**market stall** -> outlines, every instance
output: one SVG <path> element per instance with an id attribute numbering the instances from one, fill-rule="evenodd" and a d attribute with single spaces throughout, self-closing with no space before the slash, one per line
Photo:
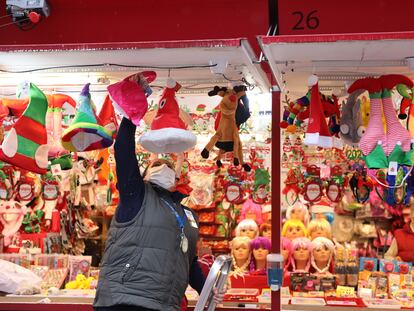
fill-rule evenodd
<path id="1" fill-rule="evenodd" d="M 412 258 L 403 252 L 405 245 L 412 249 L 410 224 L 414 215 L 410 209 L 412 205 L 410 177 L 412 168 L 410 114 L 412 94 L 403 92 L 412 88 L 412 49 L 414 36 L 412 32 L 390 33 L 319 35 L 300 35 L 259 37 L 259 42 L 281 91 L 280 96 L 274 96 L 274 107 L 280 107 L 280 151 L 272 164 L 281 167 L 279 197 L 274 199 L 273 204 L 282 206 L 281 250 L 285 255 L 285 272 L 284 287 L 281 293 L 283 308 L 309 310 L 315 306 L 343 306 L 381 308 L 403 308 L 412 306 Z M 397 148 L 399 154 L 407 160 L 395 157 Z"/>
<path id="2" fill-rule="evenodd" d="M 120 116 L 107 95 L 107 87 L 139 72 L 155 72 L 156 80 L 148 82 L 153 92 L 148 99 L 149 108 L 137 132 L 137 158 L 143 170 L 151 157 L 140 138 L 151 130 L 151 117 L 165 106 L 161 93 L 172 80 L 180 84 L 176 97 L 189 131 L 197 136 L 197 145 L 184 155 L 184 173 L 180 182 L 180 189 L 189 196 L 183 203 L 194 209 L 199 216 L 201 241 L 199 248 L 200 256 L 205 258 L 207 269 L 215 255 L 233 253 L 236 242 L 230 244 L 235 235 L 246 235 L 249 230 L 252 240 L 262 234 L 266 253 L 270 250 L 271 215 L 270 200 L 270 131 L 271 113 L 269 83 L 246 39 L 223 40 L 210 40 L 78 45 L 45 45 L 40 48 L 27 46 L 22 50 L 3 46 L 1 54 L 0 95 L 5 112 L 3 121 L 4 137 L 2 164 L 2 201 L 5 206 L 2 212 L 3 253 L 1 259 L 17 264 L 32 271 L 41 279 L 41 293 L 36 296 L 27 295 L 2 297 L 0 308 L 34 308 L 32 304 L 45 303 L 45 307 L 59 302 L 61 308 L 72 302 L 80 310 L 91 307 L 107 231 L 118 201 L 112 143 Z M 230 307 L 270 306 L 270 298 L 263 263 L 264 255 L 258 255 L 257 268 L 250 268 L 250 238 L 239 239 L 246 251 L 234 257 L 234 274 L 231 287 L 224 304 Z M 222 92 L 224 88 L 239 87 L 248 116 L 239 124 L 240 152 L 234 154 L 223 152 L 215 156 L 217 149 L 210 149 L 210 157 L 200 156 L 216 130 L 214 122 L 225 122 L 217 116 L 220 109 L 221 98 L 207 92 Z M 35 102 L 42 105 L 44 127 L 33 128 L 38 135 L 31 133 L 27 124 L 38 117 L 30 108 Z M 189 308 L 197 302 L 197 295 L 188 291 Z M 83 124 L 86 119 L 95 136 L 88 136 Z M 242 275 L 250 270 L 257 273 L 246 279 Z M 49 146 L 48 154 L 40 153 L 42 146 Z M 15 131 L 19 136 L 15 147 L 12 135 Z M 135 111 L 123 111 L 133 119 Z M 32 154 L 26 150 L 25 146 L 34 147 Z M 26 156 L 23 161 L 15 155 Z M 238 158 L 239 165 L 235 165 L 234 158 Z"/>

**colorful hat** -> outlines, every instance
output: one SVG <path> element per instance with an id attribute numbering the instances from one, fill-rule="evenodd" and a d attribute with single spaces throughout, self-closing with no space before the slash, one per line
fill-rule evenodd
<path id="1" fill-rule="evenodd" d="M 314 145 L 327 148 L 333 146 L 333 140 L 326 122 L 318 87 L 318 77 L 314 75 L 309 77 L 308 83 L 311 88 L 311 93 L 309 119 L 308 126 L 307 130 L 305 134 L 304 145 Z"/>
<path id="2" fill-rule="evenodd" d="M 91 103 L 89 88 L 89 83 L 84 86 L 84 87 L 78 100 L 76 114 L 72 124 L 63 132 L 62 139 L 62 144 L 64 148 L 70 151 L 76 151 L 80 152 L 101 149 L 111 146 L 113 141 L 112 136 L 112 132 L 108 130 L 98 123 L 98 118 L 97 118 L 93 107 Z"/>
<path id="3" fill-rule="evenodd" d="M 134 124 L 138 126 L 140 121 L 147 111 L 148 107 L 147 98 L 152 92 L 148 84 L 155 80 L 157 74 L 153 71 L 143 71 L 130 76 L 121 81 L 111 85 L 109 85 L 107 89 L 115 107 L 123 116 L 131 120 Z"/>
<path id="4" fill-rule="evenodd" d="M 48 107 L 48 102 L 46 96 L 38 87 L 29 82 L 29 93 L 30 101 L 25 111 L 5 137 L 0 152 L 0 160 L 30 171 L 41 174 L 46 173 L 48 165 L 48 153 L 49 147 L 47 144 L 47 135 L 45 125 L 45 120 Z"/>
<path id="5" fill-rule="evenodd" d="M 164 90 L 158 105 L 158 109 L 156 115 L 151 124 L 151 130 L 142 135 L 139 141 L 142 146 L 147 150 L 153 153 L 178 153 L 183 152 L 195 146 L 196 142 L 196 136 L 190 131 L 186 130 L 187 126 L 182 117 L 180 117 L 180 109 L 174 94 L 181 88 L 181 85 L 176 82 L 172 79 L 168 79 L 167 86 Z"/>

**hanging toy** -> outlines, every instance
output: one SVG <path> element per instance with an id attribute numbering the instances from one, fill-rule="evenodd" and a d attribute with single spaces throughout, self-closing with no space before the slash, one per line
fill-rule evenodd
<path id="1" fill-rule="evenodd" d="M 401 120 L 407 119 L 407 128 L 412 138 L 413 136 L 414 138 L 414 111 L 413 107 L 414 99 L 414 87 L 411 91 L 411 95 L 408 91 L 408 89 L 404 84 L 400 84 L 398 85 L 397 86 L 397 90 L 399 94 L 404 97 L 403 98 L 400 107 L 400 114 L 398 115 L 399 119 L 403 119 Z M 408 108 L 408 113 L 406 112 L 407 110 Z"/>
<path id="2" fill-rule="evenodd" d="M 45 125 L 46 114 L 48 107 L 47 98 L 39 88 L 32 83 L 28 84 L 30 101 L 27 108 L 8 133 L 4 139 L 0 153 L 0 160 L 21 168 L 37 173 L 42 174 L 46 173 L 48 165 L 48 153 L 49 147 L 47 143 L 47 135 Z"/>
<path id="3" fill-rule="evenodd" d="M 286 129 L 287 133 L 295 133 L 297 127 L 300 127 L 301 121 L 297 119 L 297 115 L 306 109 L 309 105 L 309 93 L 295 101 L 291 101 L 286 97 L 286 102 L 288 104 L 285 108 L 283 115 L 283 119 L 280 124 L 281 129 Z M 298 121 L 300 122 L 295 122 L 295 120 Z"/>
<path id="4" fill-rule="evenodd" d="M 113 133 L 101 125 L 99 120 L 96 115 L 95 108 L 91 100 L 91 96 L 89 90 L 90 82 L 84 86 L 79 97 L 77 105 L 75 118 L 71 124 L 63 133 L 61 140 L 64 148 L 70 151 L 80 152 L 96 150 L 106 148 L 112 145 L 113 141 L 112 137 Z"/>
<path id="5" fill-rule="evenodd" d="M 42 176 L 42 198 L 44 202 L 43 210 L 45 213 L 46 227 L 50 227 L 54 210 L 56 209 L 57 203 L 59 196 L 59 183 L 56 177 L 51 174 L 52 173 L 48 173 Z"/>
<path id="6" fill-rule="evenodd" d="M 68 152 L 61 146 L 62 126 L 62 115 L 63 105 L 67 103 L 76 108 L 76 103 L 70 96 L 62 94 L 53 94 L 51 95 L 47 95 L 48 104 L 48 108 L 46 116 L 46 123 L 45 123 L 47 135 L 47 143 L 49 146 L 49 157 L 55 157 Z"/>
<path id="7" fill-rule="evenodd" d="M 147 124 L 151 124 L 150 130 L 145 133 L 140 137 L 139 142 L 143 148 L 155 154 L 164 153 L 181 153 L 193 148 L 196 144 L 197 138 L 191 131 L 187 130 L 187 127 L 192 125 L 192 120 L 190 116 L 180 108 L 175 96 L 177 91 L 181 88 L 181 85 L 169 77 L 167 85 L 162 94 L 158 106 L 158 110 L 150 112 L 144 118 Z"/>
<path id="8" fill-rule="evenodd" d="M 365 161 L 368 168 L 388 168 L 390 162 L 412 166 L 411 143 L 411 137 L 408 131 L 399 122 L 394 109 L 391 96 L 391 91 L 394 86 L 398 84 L 403 84 L 409 87 L 413 87 L 412 81 L 407 77 L 400 75 L 385 75 L 377 79 L 373 78 L 366 78 L 355 81 L 348 90 L 349 94 L 360 89 L 367 89 L 370 94 L 370 120 L 367 129 L 360 142 L 360 147 L 365 157 Z M 387 133 L 385 133 L 382 123 L 382 118 L 381 111 L 384 112 Z"/>
<path id="9" fill-rule="evenodd" d="M 220 120 L 215 135 L 211 138 L 209 142 L 202 151 L 201 154 L 203 158 L 207 159 L 211 150 L 212 150 L 215 145 L 219 150 L 219 155 L 216 162 L 218 168 L 222 166 L 220 159 L 224 153 L 233 151 L 233 163 L 235 166 L 242 165 L 245 171 L 250 171 L 251 167 L 247 164 L 243 162 L 243 157 L 242 144 L 239 135 L 239 131 L 236 118 L 236 112 L 240 98 L 245 96 L 245 87 L 235 87 L 232 89 L 222 88 L 215 86 L 213 90 L 208 93 L 209 96 L 213 96 L 218 95 L 222 97 L 219 107 L 220 107 Z"/>
<path id="10" fill-rule="evenodd" d="M 356 90 L 349 95 L 346 102 L 342 107 L 342 113 L 340 125 L 340 136 L 343 141 L 348 145 L 353 146 L 358 144 L 365 131 L 365 128 L 362 123 L 361 106 L 361 101 L 357 98 L 365 91 L 361 90 Z"/>
<path id="11" fill-rule="evenodd" d="M 7 176 L 3 170 L 0 170 L 0 200 L 10 200 L 13 195 L 13 187 L 8 175 Z"/>

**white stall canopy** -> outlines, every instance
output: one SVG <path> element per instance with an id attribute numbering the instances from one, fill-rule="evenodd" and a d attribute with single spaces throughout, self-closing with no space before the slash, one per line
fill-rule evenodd
<path id="1" fill-rule="evenodd" d="M 414 32 L 401 32 L 399 33 L 349 34 L 337 35 L 311 35 L 289 36 L 278 36 L 258 37 L 259 43 L 278 83 L 282 90 L 288 91 L 292 96 L 303 96 L 307 90 L 307 78 L 312 74 L 318 74 L 320 91 L 328 93 L 335 89 L 344 95 L 347 84 L 362 77 L 369 76 L 378 76 L 393 73 L 403 74 L 413 78 L 414 58 Z"/>

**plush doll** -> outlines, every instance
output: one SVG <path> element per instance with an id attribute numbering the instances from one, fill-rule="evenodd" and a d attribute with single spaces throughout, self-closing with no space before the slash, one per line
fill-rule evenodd
<path id="1" fill-rule="evenodd" d="M 113 141 L 112 137 L 113 133 L 101 125 L 99 119 L 97 118 L 95 108 L 92 102 L 89 89 L 90 83 L 87 83 L 81 91 L 77 104 L 77 108 L 75 118 L 71 124 L 63 133 L 61 138 L 63 147 L 68 150 L 71 151 L 81 152 L 102 149 L 106 148 L 112 145 Z"/>
<path id="2" fill-rule="evenodd" d="M 46 116 L 46 129 L 48 137 L 49 153 L 49 157 L 53 158 L 67 152 L 61 145 L 62 127 L 62 114 L 63 106 L 66 102 L 73 107 L 76 107 L 76 103 L 70 96 L 62 94 L 53 94 L 51 95 L 47 95 L 48 103 L 48 110 Z"/>
<path id="3" fill-rule="evenodd" d="M 299 237 L 306 237 L 307 235 L 307 231 L 305 226 L 302 222 L 302 221 L 295 219 L 290 219 L 285 222 L 282 228 L 282 233 L 281 231 L 282 236 L 287 238 L 290 240 L 292 240 Z"/>
<path id="4" fill-rule="evenodd" d="M 318 237 L 324 237 L 330 239 L 332 239 L 332 232 L 330 223 L 326 220 L 326 219 L 323 218 L 319 219 L 314 219 L 310 221 L 308 227 L 307 226 L 308 235 L 311 241 Z"/>
<path id="5" fill-rule="evenodd" d="M 220 120 L 215 135 L 211 138 L 209 142 L 202 151 L 201 154 L 203 158 L 207 159 L 211 150 L 215 146 L 219 148 L 219 155 L 216 163 L 220 168 L 222 165 L 220 161 L 221 156 L 226 152 L 233 152 L 234 158 L 233 163 L 236 167 L 241 164 L 245 171 L 250 171 L 251 169 L 249 165 L 243 162 L 242 144 L 239 135 L 239 131 L 236 119 L 236 112 L 240 98 L 246 94 L 244 88 L 235 87 L 234 89 L 221 88 L 217 86 L 207 94 L 210 96 L 218 95 L 222 97 L 220 104 Z"/>
<path id="6" fill-rule="evenodd" d="M 292 249 L 289 260 L 292 268 L 292 272 L 308 272 L 310 267 L 310 257 L 311 241 L 303 236 L 299 238 L 295 238 L 292 242 Z"/>
<path id="7" fill-rule="evenodd" d="M 257 224 L 254 220 L 250 219 L 245 219 L 241 221 L 240 222 L 236 228 L 236 235 L 237 237 L 242 236 L 246 236 L 250 238 L 251 239 L 258 237 L 259 233 L 259 229 Z"/>
<path id="8" fill-rule="evenodd" d="M 267 256 L 271 250 L 271 244 L 270 240 L 264 237 L 258 237 L 251 241 L 251 250 L 253 257 L 251 260 L 249 269 L 251 274 L 256 275 L 266 275 L 267 271 L 266 272 L 267 262 Z"/>
<path id="9" fill-rule="evenodd" d="M 309 219 L 309 212 L 307 208 L 302 202 L 298 201 L 293 205 L 288 207 L 286 213 L 286 218 L 287 220 L 292 219 L 300 220 L 306 226 L 308 225 Z"/>
<path id="10" fill-rule="evenodd" d="M 249 267 L 251 259 L 251 239 L 246 236 L 238 236 L 233 239 L 230 244 L 231 245 L 232 267 L 232 274 L 237 276 L 238 275 L 242 275 L 248 272 Z"/>
<path id="11" fill-rule="evenodd" d="M 342 107 L 341 115 L 340 130 L 340 136 L 343 141 L 348 145 L 352 146 L 356 146 L 359 142 L 365 131 L 365 128 L 362 123 L 361 106 L 361 102 L 358 98 L 363 92 L 363 90 L 357 90 L 349 95 L 346 102 Z"/>
<path id="12" fill-rule="evenodd" d="M 324 237 L 318 237 L 311 242 L 311 270 L 309 270 L 319 276 L 330 276 L 333 271 L 334 243 L 330 240 Z"/>
<path id="13" fill-rule="evenodd" d="M 24 217 L 26 214 L 26 206 L 14 200 L 6 201 L 0 200 L 0 221 L 3 227 L 2 234 L 4 237 L 4 246 L 10 246 L 13 236 L 17 233 L 19 229 L 22 224 Z"/>
<path id="14" fill-rule="evenodd" d="M 47 143 L 47 135 L 45 125 L 46 115 L 48 107 L 47 99 L 44 93 L 36 86 L 30 82 L 28 86 L 30 100 L 28 105 L 22 116 L 20 117 L 6 136 L 3 142 L 0 152 L 0 160 L 21 168 L 40 174 L 46 173 L 48 165 L 48 153 L 49 147 Z"/>

